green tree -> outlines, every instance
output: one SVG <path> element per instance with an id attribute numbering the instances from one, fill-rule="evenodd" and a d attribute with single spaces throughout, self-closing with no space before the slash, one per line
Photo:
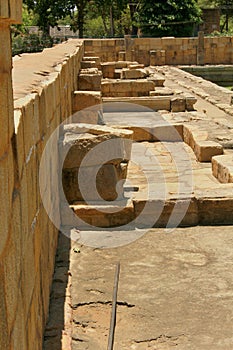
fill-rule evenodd
<path id="1" fill-rule="evenodd" d="M 170 0 L 165 1 L 161 0 L 156 2 L 152 0 L 142 0 L 139 6 L 137 16 L 140 28 L 141 28 L 143 35 L 153 36 L 157 37 L 166 36 L 190 36 L 193 32 L 194 24 L 201 22 L 201 11 L 196 0 L 178 0 L 174 1 Z"/>
<path id="2" fill-rule="evenodd" d="M 37 15 L 37 24 L 43 31 L 45 33 L 49 34 L 49 27 L 51 26 L 53 27 L 58 25 L 58 20 L 63 18 L 72 12 L 75 6 L 73 0 L 66 0 L 68 1 L 60 0 L 24 0 L 24 2 L 28 7 L 28 9 L 33 11 L 35 15 Z"/>
<path id="3" fill-rule="evenodd" d="M 123 29 L 124 24 L 122 22 L 122 27 L 120 30 L 119 27 L 121 24 L 122 20 L 124 23 L 125 11 L 126 11 L 128 2 L 125 0 L 94 0 L 92 1 L 91 1 L 89 9 L 90 13 L 94 13 L 95 18 L 97 13 L 102 19 L 105 30 L 107 36 L 114 37 L 116 33 L 116 29 L 117 29 L 117 32 L 122 31 Z M 118 28 L 116 28 L 116 23 L 117 20 L 117 26 Z"/>

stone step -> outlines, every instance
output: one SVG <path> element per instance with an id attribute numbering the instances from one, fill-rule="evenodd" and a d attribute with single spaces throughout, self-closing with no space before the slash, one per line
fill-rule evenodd
<path id="1" fill-rule="evenodd" d="M 78 88 L 79 90 L 88 91 L 100 91 L 101 89 L 102 72 L 100 70 L 99 72 L 97 68 L 91 68 L 88 70 L 89 69 L 81 70 L 81 71 L 78 77 Z"/>
<path id="2" fill-rule="evenodd" d="M 113 227 L 125 225 L 129 224 L 134 218 L 134 208 L 133 204 L 131 200 L 126 199 L 121 201 L 114 201 L 113 204 L 108 204 L 101 202 L 97 202 L 90 205 L 80 202 L 70 206 L 73 211 L 77 217 L 79 223 L 79 227 L 82 228 L 88 227 L 89 224 L 95 227 Z"/>
<path id="3" fill-rule="evenodd" d="M 216 142 L 208 140 L 208 134 L 205 130 L 201 130 L 197 127 L 190 125 L 185 124 L 183 128 L 183 136 L 184 142 L 188 144 L 193 150 L 196 156 L 196 157 L 199 162 L 211 162 L 211 160 L 213 156 L 222 155 L 223 153 L 223 149 L 222 145 Z"/>
<path id="4" fill-rule="evenodd" d="M 72 98 L 72 104 L 73 122 L 78 123 L 98 124 L 98 123 L 100 119 L 100 113 L 102 113 L 102 108 L 101 106 L 102 102 L 101 93 L 98 91 L 74 91 Z"/>
<path id="5" fill-rule="evenodd" d="M 233 181 L 233 154 L 228 154 L 226 155 L 214 156 L 212 159 L 212 172 L 215 177 L 222 183 L 232 183 Z"/>
<path id="6" fill-rule="evenodd" d="M 92 60 L 86 61 L 82 60 L 84 61 L 81 61 L 81 69 L 94 68 L 98 68 L 97 65 L 96 61 Z"/>
<path id="7" fill-rule="evenodd" d="M 190 198 L 169 199 L 165 201 L 160 199 L 140 200 L 135 200 L 127 199 L 120 201 L 116 201 L 109 204 L 103 204 L 103 202 L 88 204 L 82 202 L 78 202 L 69 206 L 74 216 L 71 222 L 69 216 L 65 215 L 65 209 L 62 213 L 62 225 L 68 227 L 74 226 L 81 230 L 90 230 L 90 225 L 96 228 L 110 228 L 122 226 L 128 227 L 145 228 L 159 227 L 163 228 L 168 227 L 184 227 L 200 225 L 233 224 L 233 197 L 224 198 L 208 197 L 201 197 L 199 198 L 194 197 Z"/>
<path id="8" fill-rule="evenodd" d="M 135 111 L 139 110 L 138 109 L 138 106 L 141 106 L 146 107 L 153 111 L 164 110 L 170 111 L 171 109 L 171 97 L 169 96 L 141 96 L 139 97 L 103 97 L 103 103 L 108 103 L 108 104 L 116 102 L 118 102 L 117 107 L 119 112 L 122 111 L 120 112 L 128 111 L 128 107 L 127 104 L 135 104 Z M 109 106 L 105 107 L 109 109 Z M 104 110 L 106 110 L 105 108 L 103 105 Z M 122 103 L 122 105 L 119 104 Z"/>
<path id="9" fill-rule="evenodd" d="M 154 89 L 155 85 L 153 81 L 148 81 L 147 79 L 143 79 L 137 80 L 132 79 L 118 80 L 111 79 L 102 81 L 101 86 L 102 97 L 130 97 L 149 96 L 149 92 Z"/>

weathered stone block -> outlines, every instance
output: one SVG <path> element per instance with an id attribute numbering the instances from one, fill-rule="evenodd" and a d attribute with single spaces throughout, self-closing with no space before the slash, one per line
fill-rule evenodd
<path id="1" fill-rule="evenodd" d="M 160 87 L 162 88 L 156 87 L 154 91 L 150 91 L 150 96 L 167 96 L 175 94 L 173 93 L 175 92 L 171 89 L 166 87 Z"/>
<path id="2" fill-rule="evenodd" d="M 12 134 L 13 134 L 13 98 L 10 71 L 9 73 L 3 72 L 1 75 L 1 82 L 0 91 L 1 95 L 0 104 L 0 119 L 1 127 L 0 150 L 0 157 L 2 157 L 5 152 L 7 152 Z M 5 53 L 5 44 L 4 47 L 0 47 L 2 51 L 2 54 L 6 55 L 8 54 L 7 50 Z M 0 40 L 7 41 L 6 38 L 3 38 L 0 33 Z M 1 58 L 1 53 L 0 55 L 0 61 L 2 64 L 3 60 Z M 1 71 L 5 69 L 1 66 Z M 0 27 L 0 32 L 2 29 Z M 9 58 L 10 61 L 10 55 Z"/>
<path id="3" fill-rule="evenodd" d="M 141 79 L 146 77 L 147 76 L 147 72 L 143 69 L 139 69 L 141 68 L 137 69 L 122 69 L 121 75 L 121 79 Z"/>
<path id="4" fill-rule="evenodd" d="M 171 111 L 174 112 L 181 112 L 185 111 L 186 107 L 186 102 L 185 98 L 181 97 L 175 97 L 171 98 Z"/>
<path id="5" fill-rule="evenodd" d="M 195 143 L 194 152 L 195 153 L 198 160 L 198 161 L 203 162 L 210 162 L 213 156 L 219 155 L 223 154 L 223 147 L 219 144 L 217 142 L 211 141 L 198 141 L 198 139 Z"/>
<path id="6" fill-rule="evenodd" d="M 150 66 L 152 66 L 165 65 L 166 61 L 165 52 L 165 50 L 151 50 L 150 53 Z"/>
<path id="7" fill-rule="evenodd" d="M 127 137 L 132 138 L 132 132 L 127 130 L 118 130 L 105 127 L 95 127 L 83 124 L 82 129 L 80 124 L 64 125 L 64 139 L 60 141 L 60 152 L 63 159 L 68 148 L 68 152 L 63 165 L 63 187 L 68 201 L 71 202 L 82 200 L 99 200 L 102 198 L 106 200 L 115 200 L 118 196 L 122 197 L 123 193 L 123 180 L 119 185 L 118 181 L 126 179 L 127 165 L 130 156 L 131 146 L 131 141 Z M 98 152 L 94 151 L 97 146 Z M 90 157 L 87 159 L 85 162 L 85 157 Z M 65 152 L 63 156 L 61 152 Z"/>
<path id="8" fill-rule="evenodd" d="M 125 51 L 119 51 L 118 56 L 118 60 L 121 61 L 125 61 L 126 55 Z"/>
<path id="9" fill-rule="evenodd" d="M 0 256 L 3 252 L 5 246 L 10 234 L 10 225 L 12 205 L 12 197 L 14 186 L 14 164 L 12 148 L 10 146 L 9 152 L 5 156 L 0 162 L 0 198 L 4 204 L 0 212 L 0 222 L 1 220 L 0 235 L 1 238 L 0 243 Z"/>
<path id="10" fill-rule="evenodd" d="M 93 68 L 97 68 L 97 66 L 96 61 L 92 60 L 93 61 L 81 61 L 81 69 Z"/>
<path id="11" fill-rule="evenodd" d="M 233 198 L 229 197 L 230 198 L 218 198 L 214 197 L 216 198 L 198 198 L 198 202 L 199 220 L 200 224 L 204 225 L 227 224 L 233 224 L 233 218 L 232 214 L 233 210 Z"/>
<path id="12" fill-rule="evenodd" d="M 80 166 L 85 156 L 88 154 L 88 159 L 85 160 L 85 166 L 90 166 L 104 164 L 109 161 L 111 164 L 115 158 L 117 163 L 119 158 L 125 160 L 130 159 L 131 149 L 131 140 L 133 133 L 132 131 L 120 129 L 115 129 L 104 126 L 96 125 L 95 126 L 86 124 L 70 124 L 64 126 L 64 135 L 62 139 L 61 138 L 59 143 L 61 160 L 64 160 L 63 167 L 65 169 L 76 168 Z M 92 152 L 98 145 L 98 151 Z"/>
<path id="13" fill-rule="evenodd" d="M 212 157 L 212 172 L 215 177 L 222 183 L 232 183 L 233 181 L 233 159 L 232 155 L 219 155 L 221 156 L 216 156 Z"/>
<path id="14" fill-rule="evenodd" d="M 78 77 L 78 89 L 81 90 L 89 91 L 93 90 L 94 91 L 100 91 L 101 89 L 101 84 L 102 74 L 103 73 L 99 72 L 95 74 L 87 74 L 81 73 Z"/>
<path id="15" fill-rule="evenodd" d="M 124 200 L 118 201 L 112 205 L 102 205 L 101 202 L 93 205 L 84 205 L 86 204 L 72 205 L 71 207 L 78 218 L 84 221 L 79 224 L 85 228 L 85 222 L 92 226 L 99 227 L 114 227 L 129 224 L 134 218 L 134 210 L 132 202 L 126 199 Z"/>
<path id="16" fill-rule="evenodd" d="M 149 81 L 153 82 L 155 87 L 162 87 L 164 86 L 165 78 L 157 74 L 153 74 L 155 75 L 149 77 L 148 80 Z"/>
<path id="17" fill-rule="evenodd" d="M 112 79 L 114 78 L 115 70 L 116 67 L 115 62 L 105 62 L 107 63 L 102 63 L 101 65 L 101 69 L 103 74 L 103 78 L 112 78 Z"/>
<path id="18" fill-rule="evenodd" d="M 103 102 L 105 103 L 116 102 L 121 102 L 137 104 L 142 106 L 147 107 L 155 111 L 160 110 L 165 110 L 170 111 L 170 96 L 161 96 L 163 97 L 157 96 L 153 96 L 149 97 L 146 96 L 142 97 L 111 97 L 103 98 Z M 104 109 L 104 104 L 103 107 Z M 119 105 L 118 108 L 119 110 Z"/>
<path id="19" fill-rule="evenodd" d="M 100 92 L 94 91 L 74 91 L 73 96 L 73 113 L 80 111 L 84 109 L 92 106 L 99 105 L 102 103 L 101 94 Z"/>
<path id="20" fill-rule="evenodd" d="M 118 181 L 124 177 L 121 173 L 125 174 L 125 166 L 127 169 L 127 163 L 122 163 L 120 162 L 113 164 L 108 164 L 96 166 L 82 167 L 74 169 L 63 169 L 63 186 L 64 192 L 69 203 L 72 203 L 76 201 L 101 200 L 111 201 L 123 198 L 123 182 L 117 186 Z M 83 184 L 80 190 L 80 183 Z M 94 178 L 94 174 L 97 174 L 96 178 Z"/>

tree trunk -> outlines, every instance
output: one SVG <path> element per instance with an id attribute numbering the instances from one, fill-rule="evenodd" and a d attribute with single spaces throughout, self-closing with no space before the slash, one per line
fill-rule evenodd
<path id="1" fill-rule="evenodd" d="M 113 37 L 114 37 L 114 24 L 113 11 L 113 7 L 111 4 L 110 9 L 110 36 Z"/>
<path id="2" fill-rule="evenodd" d="M 137 27 L 133 24 L 134 22 L 134 15 L 136 11 L 136 6 L 138 5 L 131 3 L 129 5 L 130 10 L 130 14 L 132 25 L 132 31 L 131 35 L 136 36 L 138 32 L 138 27 Z"/>
<path id="3" fill-rule="evenodd" d="M 78 11 L 78 15 L 77 22 L 79 33 L 79 38 L 83 38 L 84 32 L 84 13 L 86 2 L 82 0 L 80 0 L 78 3 L 77 7 Z"/>

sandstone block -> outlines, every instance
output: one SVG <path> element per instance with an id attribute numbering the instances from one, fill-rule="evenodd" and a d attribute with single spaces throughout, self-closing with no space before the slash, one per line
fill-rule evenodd
<path id="1" fill-rule="evenodd" d="M 78 88 L 79 90 L 83 90 L 92 91 L 90 90 L 96 91 L 100 91 L 101 89 L 101 84 L 102 74 L 103 73 L 99 72 L 96 74 L 85 74 L 81 73 L 78 77 Z"/>
<path id="2" fill-rule="evenodd" d="M 174 112 L 181 112 L 185 111 L 186 107 L 186 102 L 185 98 L 181 97 L 173 97 L 171 100 L 171 111 Z"/>
<path id="3" fill-rule="evenodd" d="M 223 153 L 223 147 L 219 144 L 217 142 L 211 141 L 198 141 L 198 139 L 195 143 L 194 152 L 195 153 L 198 160 L 198 161 L 203 162 L 210 162 L 213 156 L 220 155 L 224 154 Z"/>
<path id="4" fill-rule="evenodd" d="M 115 158 L 118 163 L 118 159 L 126 160 L 130 158 L 132 141 L 131 140 L 133 133 L 132 131 L 120 129 L 115 129 L 104 126 L 96 125 L 95 126 L 86 124 L 70 124 L 64 126 L 64 134 L 59 142 L 61 160 L 64 160 L 63 169 L 76 168 L 80 166 L 85 156 L 88 154 L 88 159 L 85 160 L 85 166 L 90 166 L 104 164 L 109 161 L 111 164 Z M 92 152 L 98 145 L 98 151 Z"/>
<path id="5" fill-rule="evenodd" d="M 146 77 L 147 76 L 147 72 L 145 70 L 138 68 L 140 69 L 122 69 L 121 75 L 121 79 L 141 79 Z"/>
<path id="6" fill-rule="evenodd" d="M 166 65 L 166 61 L 165 50 L 151 50 L 150 53 L 150 66 Z"/>
<path id="7" fill-rule="evenodd" d="M 8 67 L 3 67 L 3 63 L 6 59 L 8 52 L 6 45 L 1 48 L 3 54 L 0 54 L 1 65 L 1 84 L 0 91 L 1 95 L 0 104 L 0 120 L 1 126 L 0 151 L 0 158 L 7 151 L 13 131 L 13 97 L 11 80 L 10 67 L 9 69 L 9 73 L 2 71 Z M 3 35 L 0 34 L 0 38 L 3 42 L 3 43 L 7 41 L 5 36 L 3 39 Z M 9 62 L 10 60 L 10 51 L 9 53 Z M 5 34 L 4 30 L 2 34 Z M 10 44 L 10 37 L 9 42 Z M 2 58 L 1 56 L 4 55 Z M 2 27 L 1 30 L 2 32 Z"/>
<path id="8" fill-rule="evenodd" d="M 143 69 L 145 67 L 144 64 L 140 64 L 132 63 L 133 64 L 129 64 L 127 65 L 128 69 Z"/>
<path id="9" fill-rule="evenodd" d="M 120 201 L 115 202 L 114 205 L 102 205 L 100 201 L 100 203 L 96 202 L 96 204 L 90 205 L 81 204 L 77 205 L 72 205 L 71 207 L 75 213 L 80 219 L 89 224 L 98 227 L 114 227 L 129 224 L 134 218 L 134 210 L 132 202 L 129 200 L 125 199 Z M 80 224 L 85 227 L 85 223 Z"/>
<path id="10" fill-rule="evenodd" d="M 124 180 L 119 184 L 119 180 L 123 180 L 124 175 L 126 178 L 126 174 L 125 167 L 127 170 L 127 163 L 123 163 L 119 160 L 117 163 L 111 164 L 107 164 L 96 166 L 92 166 L 69 169 L 63 169 L 63 188 L 68 202 L 72 203 L 76 201 L 89 201 L 87 200 L 95 201 L 99 200 L 112 201 L 123 198 L 123 186 Z M 95 179 L 95 174 L 97 175 Z"/>
<path id="11" fill-rule="evenodd" d="M 100 200 L 102 198 L 106 200 L 115 200 L 118 196 L 123 197 L 123 181 L 117 182 L 126 178 L 127 168 L 127 164 L 130 156 L 131 146 L 131 140 L 125 137 L 132 137 L 132 132 L 127 130 L 119 130 L 106 127 L 90 126 L 83 124 L 81 129 L 80 124 L 64 125 L 64 138 L 60 142 L 60 150 L 62 159 L 66 158 L 63 164 L 63 187 L 68 201 L 73 202 L 79 200 Z M 94 147 L 98 148 L 97 153 Z"/>
<path id="12" fill-rule="evenodd" d="M 81 61 L 81 69 L 93 68 L 97 68 L 97 66 L 96 61 L 92 60 L 93 61 Z"/>
<path id="13" fill-rule="evenodd" d="M 225 224 L 232 224 L 233 222 L 232 211 L 233 213 L 233 199 L 232 197 L 226 198 L 218 198 L 214 197 L 216 198 L 198 198 L 198 202 L 199 220 L 200 224 L 206 225 Z"/>
<path id="14" fill-rule="evenodd" d="M 97 105 L 100 105 L 102 101 L 101 98 L 101 93 L 96 91 L 74 91 L 73 96 L 73 113 L 77 112 L 89 107 Z"/>
<path id="15" fill-rule="evenodd" d="M 1 222 L 0 233 L 1 238 L 0 243 L 0 255 L 3 253 L 5 245 L 9 237 L 10 233 L 10 225 L 12 205 L 12 198 L 15 181 L 14 170 L 14 162 L 12 148 L 10 147 L 8 152 L 5 156 L 0 162 L 0 198 L 4 204 L 0 212 L 0 218 Z"/>
<path id="16" fill-rule="evenodd" d="M 174 93 L 172 89 L 165 87 L 160 87 L 162 88 L 156 87 L 154 91 L 150 91 L 150 96 L 166 96 L 173 95 Z"/>
<path id="17" fill-rule="evenodd" d="M 221 156 L 216 156 L 212 157 L 212 172 L 215 177 L 222 183 L 232 183 L 233 181 L 233 159 L 232 155 L 219 155 Z"/>
<path id="18" fill-rule="evenodd" d="M 113 80 L 115 73 L 115 69 L 116 67 L 115 62 L 105 62 L 107 63 L 102 63 L 101 65 L 101 69 L 103 74 L 103 78 L 112 78 Z"/>
<path id="19" fill-rule="evenodd" d="M 161 110 L 165 110 L 170 111 L 170 108 L 171 100 L 169 96 L 161 96 L 163 97 L 157 96 L 153 96 L 149 97 L 145 96 L 143 97 L 109 97 L 103 98 L 103 102 L 106 103 L 115 102 L 119 102 L 130 103 L 139 105 L 150 108 L 151 109 L 155 111 Z M 118 105 L 118 111 L 120 107 Z M 123 108 L 124 110 L 124 106 L 122 106 Z M 104 104 L 103 107 L 104 109 Z"/>
<path id="20" fill-rule="evenodd" d="M 148 80 L 149 81 L 153 82 L 155 87 L 163 87 L 165 80 L 165 78 L 157 74 L 153 74 L 155 75 L 149 77 Z"/>
<path id="21" fill-rule="evenodd" d="M 121 61 L 125 61 L 126 55 L 125 51 L 119 51 L 118 56 L 118 60 Z"/>

